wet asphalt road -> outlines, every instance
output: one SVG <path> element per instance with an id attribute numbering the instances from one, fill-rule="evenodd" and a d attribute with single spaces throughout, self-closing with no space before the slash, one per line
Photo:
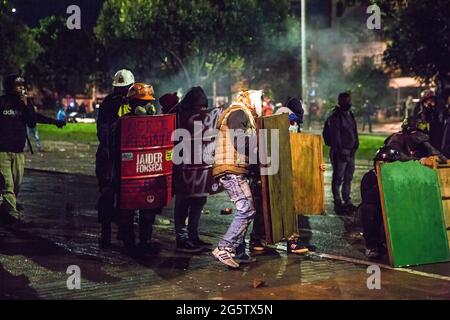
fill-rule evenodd
<path id="1" fill-rule="evenodd" d="M 172 207 L 166 208 L 158 220 L 154 236 L 155 242 L 160 249 L 158 254 L 130 255 L 123 251 L 119 242 L 115 240 L 111 249 L 99 250 L 97 243 L 99 230 L 95 208 L 97 189 L 95 178 L 91 175 L 51 174 L 47 172 L 27 171 L 20 198 L 25 203 L 24 224 L 18 229 L 0 228 L 0 298 L 5 299 L 226 299 L 234 298 L 253 299 L 450 299 L 450 280 L 439 276 L 450 276 L 449 263 L 416 268 L 434 274 L 423 276 L 412 273 L 382 269 L 382 290 L 368 290 L 366 284 L 368 275 L 364 264 L 322 258 L 316 255 L 301 256 L 287 256 L 282 244 L 278 250 L 264 256 L 257 256 L 257 262 L 238 271 L 227 269 L 211 258 L 208 251 L 195 256 L 174 253 L 174 237 L 172 219 Z M 302 237 L 316 248 L 316 252 L 364 259 L 363 251 L 364 245 L 359 228 L 352 217 L 343 219 L 332 214 L 323 216 L 303 218 L 300 223 Z M 231 217 L 219 215 L 220 209 L 231 205 L 225 195 L 220 194 L 209 198 L 205 209 L 211 212 L 202 217 L 200 232 L 203 239 L 216 243 L 229 224 Z M 46 169 L 57 163 L 60 156 L 64 155 L 70 171 L 90 170 L 93 166 L 87 161 L 78 161 L 66 150 L 36 156 L 35 166 Z M 68 290 L 66 284 L 68 276 L 65 271 L 71 265 L 80 266 L 82 278 L 81 290 Z M 327 212 L 331 213 L 331 200 L 328 193 L 331 170 L 326 170 Z M 367 168 L 358 167 L 353 190 L 356 191 L 360 178 Z M 256 290 L 252 285 L 255 279 L 264 281 L 266 285 Z M 88 160 L 93 151 L 88 149 L 85 156 Z M 359 195 L 354 191 L 355 203 L 359 202 Z"/>

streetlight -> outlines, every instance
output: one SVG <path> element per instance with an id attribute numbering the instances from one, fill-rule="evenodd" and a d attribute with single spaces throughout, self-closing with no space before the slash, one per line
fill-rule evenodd
<path id="1" fill-rule="evenodd" d="M 301 0 L 301 72 L 302 94 L 302 99 L 306 110 L 309 115 L 308 97 L 307 80 L 307 68 L 306 45 L 306 0 Z M 308 126 L 310 125 L 308 122 Z"/>
<path id="2" fill-rule="evenodd" d="M 12 13 L 16 13 L 17 11 L 17 9 L 16 8 L 12 8 L 11 12 L 12 10 Z"/>

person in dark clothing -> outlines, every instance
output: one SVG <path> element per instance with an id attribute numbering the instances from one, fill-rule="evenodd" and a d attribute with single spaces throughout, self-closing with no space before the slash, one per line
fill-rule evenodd
<path id="1" fill-rule="evenodd" d="M 301 100 L 297 98 L 292 98 L 290 99 L 289 99 L 286 105 L 287 108 L 291 110 L 294 114 L 295 116 L 294 120 L 297 125 L 298 129 L 298 132 L 301 132 L 301 128 L 303 123 L 303 119 L 304 113 L 303 105 Z"/>
<path id="2" fill-rule="evenodd" d="M 332 183 L 332 191 L 334 199 L 334 209 L 337 214 L 344 214 L 352 212 L 357 208 L 352 204 L 350 195 L 351 191 L 351 184 L 355 169 L 355 154 L 359 146 L 359 140 L 355 118 L 351 110 L 351 96 L 347 93 L 341 93 L 338 98 L 338 104 L 327 119 L 325 123 L 324 132 L 324 136 L 330 147 L 330 160 L 333 168 Z"/>
<path id="3" fill-rule="evenodd" d="M 366 100 L 362 107 L 362 118 L 363 122 L 362 129 L 363 133 L 365 130 L 367 124 L 369 128 L 369 133 L 372 133 L 372 121 L 373 109 L 372 105 L 369 100 Z"/>
<path id="4" fill-rule="evenodd" d="M 110 143 L 112 140 L 111 133 L 112 127 L 119 119 L 118 113 L 121 106 L 127 102 L 126 97 L 129 89 L 134 83 L 134 75 L 128 70 L 120 70 L 115 74 L 113 84 L 113 93 L 107 96 L 101 104 L 99 108 L 97 123 L 97 134 L 99 145 L 96 154 L 96 165 L 95 170 L 99 188 L 100 194 L 97 204 L 98 216 L 98 220 L 101 225 L 101 235 L 99 241 L 100 247 L 108 247 L 111 243 L 111 223 L 115 220 L 113 207 L 114 199 L 113 172 L 113 160 Z"/>
<path id="5" fill-rule="evenodd" d="M 174 111 L 174 107 L 179 103 L 179 99 L 177 93 L 175 92 L 173 93 L 169 93 L 162 95 L 159 99 L 159 103 L 161 107 L 161 110 L 162 114 L 166 114 L 173 113 Z"/>
<path id="6" fill-rule="evenodd" d="M 448 97 L 447 95 L 446 103 L 444 109 L 444 116 L 445 120 L 444 125 L 443 140 L 441 146 L 441 150 L 444 155 L 448 158 L 450 158 L 450 94 Z"/>
<path id="7" fill-rule="evenodd" d="M 393 134 L 386 139 L 384 144 L 394 149 L 399 152 L 402 161 L 414 160 L 418 160 L 432 156 L 437 156 L 440 162 L 445 163 L 447 162 L 447 158 L 437 149 L 431 145 L 429 137 L 424 131 L 419 129 L 424 127 L 422 120 L 412 116 L 406 119 L 402 127 L 402 131 Z"/>
<path id="8" fill-rule="evenodd" d="M 181 184 L 186 183 L 180 177 L 184 176 L 182 171 L 187 169 L 182 165 L 174 167 L 174 174 L 177 178 L 174 188 L 175 198 L 174 218 L 176 237 L 176 251 L 187 253 L 197 253 L 203 250 L 203 248 L 209 248 L 212 244 L 204 241 L 199 238 L 198 229 L 200 219 L 203 208 L 207 201 L 207 196 L 185 195 Z M 208 102 L 206 94 L 201 87 L 194 87 L 189 90 L 181 101 L 168 112 L 174 112 L 178 114 L 178 120 L 182 118 L 190 119 L 193 116 L 198 115 L 201 122 L 200 113 L 208 108 Z M 178 121 L 177 128 L 189 129 L 185 126 L 189 123 L 182 121 Z M 186 227 L 186 218 L 188 218 L 188 224 Z"/>
<path id="9" fill-rule="evenodd" d="M 135 210 L 116 208 L 118 213 L 119 233 L 119 237 L 123 242 L 125 247 L 129 253 L 135 253 L 137 248 L 142 254 L 148 252 L 153 253 L 159 250 L 151 242 L 156 215 L 162 213 L 162 208 L 148 209 L 138 209 L 139 219 L 139 242 L 136 248 L 136 243 L 134 226 Z M 127 95 L 127 104 L 122 106 L 119 111 L 120 117 L 137 116 L 156 115 L 156 108 L 154 105 L 155 100 L 153 86 L 143 83 L 134 83 L 130 88 Z M 111 132 L 112 140 L 110 150 L 113 162 L 113 185 L 117 194 L 119 190 L 121 177 L 120 174 L 121 170 L 120 129 L 118 121 L 113 127 Z"/>
<path id="10" fill-rule="evenodd" d="M 385 238 L 381 202 L 376 171 L 375 168 L 366 173 L 362 178 L 360 191 L 361 193 L 361 203 L 358 209 L 359 215 L 361 219 L 363 227 L 363 232 L 366 245 L 366 256 L 370 259 L 379 259 L 385 252 Z M 374 159 L 374 165 L 378 162 L 384 162 L 386 163 L 400 160 L 400 153 L 389 146 L 385 146 L 378 150 Z"/>
<path id="11" fill-rule="evenodd" d="M 414 116 L 422 122 L 423 126 L 422 130 L 429 135 L 431 145 L 440 151 L 442 151 L 442 145 L 444 134 L 444 130 L 445 122 L 448 117 L 448 113 L 446 112 L 444 107 L 439 105 L 434 92 L 431 90 L 425 90 L 422 94 L 421 100 L 416 106 L 414 110 Z"/>
<path id="12" fill-rule="evenodd" d="M 27 138 L 27 126 L 34 129 L 37 123 L 51 123 L 62 127 L 64 123 L 36 114 L 34 110 L 34 106 L 28 102 L 24 79 L 18 75 L 13 74 L 6 77 L 4 81 L 5 95 L 0 97 L 0 193 L 3 201 L 0 207 L 0 221 L 6 224 L 14 223 L 20 220 L 20 213 L 17 207 L 17 198 L 23 178 L 25 160 L 23 152 Z"/>

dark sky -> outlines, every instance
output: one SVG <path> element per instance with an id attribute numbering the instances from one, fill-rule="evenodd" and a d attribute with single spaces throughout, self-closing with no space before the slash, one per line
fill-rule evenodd
<path id="1" fill-rule="evenodd" d="M 82 27 L 90 29 L 94 26 L 103 2 L 103 0 L 11 0 L 11 2 L 17 10 L 16 15 L 27 24 L 34 27 L 38 25 L 40 19 L 51 15 L 68 17 L 69 16 L 66 12 L 68 6 L 72 5 L 78 5 L 81 9 L 81 21 Z"/>

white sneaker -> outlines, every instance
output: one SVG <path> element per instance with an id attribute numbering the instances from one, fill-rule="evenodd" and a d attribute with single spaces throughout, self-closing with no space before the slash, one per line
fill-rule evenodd
<path id="1" fill-rule="evenodd" d="M 222 249 L 216 248 L 212 253 L 214 257 L 222 263 L 230 267 L 235 268 L 239 268 L 239 264 L 234 260 L 231 250 L 227 248 Z"/>

